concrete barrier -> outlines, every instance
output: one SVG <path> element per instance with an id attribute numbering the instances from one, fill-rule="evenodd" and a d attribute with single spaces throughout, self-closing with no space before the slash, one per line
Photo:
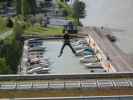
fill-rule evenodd
<path id="1" fill-rule="evenodd" d="M 131 78 L 133 77 L 133 73 L 102 73 L 98 74 L 92 73 L 94 74 L 73 74 L 59 75 L 55 74 L 49 75 L 50 74 L 42 75 L 1 75 L 0 77 L 0 81 L 4 81 L 7 80 L 5 81 L 16 80 L 48 80 L 63 79 L 90 79 L 105 78 L 105 79 L 112 78 Z"/>

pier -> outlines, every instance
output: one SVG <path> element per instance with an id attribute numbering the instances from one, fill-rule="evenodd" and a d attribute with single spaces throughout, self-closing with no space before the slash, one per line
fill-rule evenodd
<path id="1" fill-rule="evenodd" d="M 101 59 L 103 63 L 103 67 L 107 70 L 109 71 L 107 72 L 132 72 L 133 70 L 133 69 L 130 64 L 127 60 L 127 59 L 122 51 L 117 47 L 116 46 L 115 44 L 111 43 L 111 41 L 109 41 L 102 30 L 102 29 L 94 27 L 84 27 L 83 29 L 82 27 L 81 33 L 86 34 L 88 34 L 88 38 L 87 38 L 90 43 L 94 49 L 98 51 L 100 54 Z M 111 34 L 110 32 L 109 34 Z"/>

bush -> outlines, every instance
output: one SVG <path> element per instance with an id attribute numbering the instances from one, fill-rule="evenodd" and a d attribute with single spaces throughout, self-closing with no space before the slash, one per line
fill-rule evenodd
<path id="1" fill-rule="evenodd" d="M 5 58 L 0 58 L 0 74 L 9 74 L 11 71 L 9 67 L 6 62 Z"/>
<path id="2" fill-rule="evenodd" d="M 1 40 L 0 45 L 0 58 L 2 58 L 2 60 L 0 60 L 1 61 L 0 63 L 1 65 L 0 64 L 0 69 L 3 69 L 0 72 L 0 74 L 16 74 L 18 69 L 18 66 L 20 62 L 20 60 L 22 53 L 22 48 L 23 44 L 20 40 L 21 34 L 22 34 L 24 30 L 23 31 L 24 26 L 23 25 L 25 24 L 21 23 L 16 23 L 14 27 L 14 31 L 13 31 L 14 33 L 10 35 L 10 36 L 3 40 Z M 1 66 L 7 66 L 7 67 L 2 68 L 4 67 Z M 4 61 L 3 59 L 4 57 Z M 8 67 L 8 71 L 7 69 Z"/>
<path id="3" fill-rule="evenodd" d="M 10 71 L 5 72 L 8 74 L 8 73 L 13 74 L 17 73 L 17 68 L 20 61 L 20 59 L 22 52 L 22 43 L 16 40 L 14 34 L 13 35 L 5 39 L 2 43 L 2 47 L 0 49 L 0 56 L 1 58 L 5 58 L 5 62 L 6 60 L 5 66 L 6 64 L 7 62 L 9 70 Z M 4 65 L 2 61 L 3 67 Z"/>
<path id="4" fill-rule="evenodd" d="M 12 28 L 14 24 L 11 18 L 8 18 L 6 22 L 7 22 L 6 25 L 8 28 Z"/>
<path id="5" fill-rule="evenodd" d="M 19 40 L 21 36 L 24 32 L 25 27 L 26 29 L 26 24 L 24 22 L 18 23 L 20 22 L 16 22 L 14 28 L 13 33 L 14 31 L 15 37 L 18 41 Z"/>

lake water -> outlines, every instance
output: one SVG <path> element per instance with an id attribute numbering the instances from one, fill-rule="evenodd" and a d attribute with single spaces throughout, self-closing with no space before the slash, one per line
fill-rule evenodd
<path id="1" fill-rule="evenodd" d="M 118 40 L 116 44 L 126 53 L 130 54 L 132 53 L 133 55 L 133 44 L 132 46 L 133 40 L 133 0 L 81 0 L 84 1 L 86 4 L 86 18 L 81 20 L 84 26 L 103 26 L 111 28 L 115 36 L 117 36 Z"/>
<path id="2" fill-rule="evenodd" d="M 63 43 L 64 42 L 60 40 L 58 41 L 50 40 L 52 41 L 44 41 L 44 46 L 47 47 L 47 51 L 44 54 L 44 56 L 48 57 L 51 64 L 50 67 L 50 74 L 85 74 L 90 73 L 90 70 L 86 68 L 83 64 L 80 63 L 79 57 L 76 57 L 72 52 L 68 46 L 67 45 L 64 49 L 64 51 L 61 57 L 59 58 L 60 57 L 56 57 L 58 56 Z"/>

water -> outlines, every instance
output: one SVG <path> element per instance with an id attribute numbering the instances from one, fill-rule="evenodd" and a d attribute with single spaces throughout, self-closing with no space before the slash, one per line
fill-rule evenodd
<path id="1" fill-rule="evenodd" d="M 132 12 L 133 6 L 133 0 L 83 0 L 86 4 L 86 10 L 87 14 L 86 18 L 81 20 L 85 27 L 86 26 L 103 26 L 108 27 L 114 29 L 112 30 L 115 36 L 117 36 L 118 40 L 117 44 L 119 48 L 121 48 L 125 53 L 129 54 L 133 53 L 133 45 L 131 45 L 133 42 L 133 10 Z"/>
<path id="2" fill-rule="evenodd" d="M 90 73 L 90 70 L 86 68 L 85 67 L 84 65 L 80 63 L 79 58 L 74 55 L 68 46 L 67 45 L 64 49 L 63 55 L 59 58 L 57 57 L 59 54 L 61 47 L 63 43 L 63 42 L 59 40 L 60 41 L 56 41 L 52 40 L 50 41 L 44 41 L 44 46 L 48 47 L 47 48 L 47 50 L 44 54 L 44 56 L 48 57 L 50 61 L 51 65 L 50 66 L 50 74 L 85 74 Z"/>

